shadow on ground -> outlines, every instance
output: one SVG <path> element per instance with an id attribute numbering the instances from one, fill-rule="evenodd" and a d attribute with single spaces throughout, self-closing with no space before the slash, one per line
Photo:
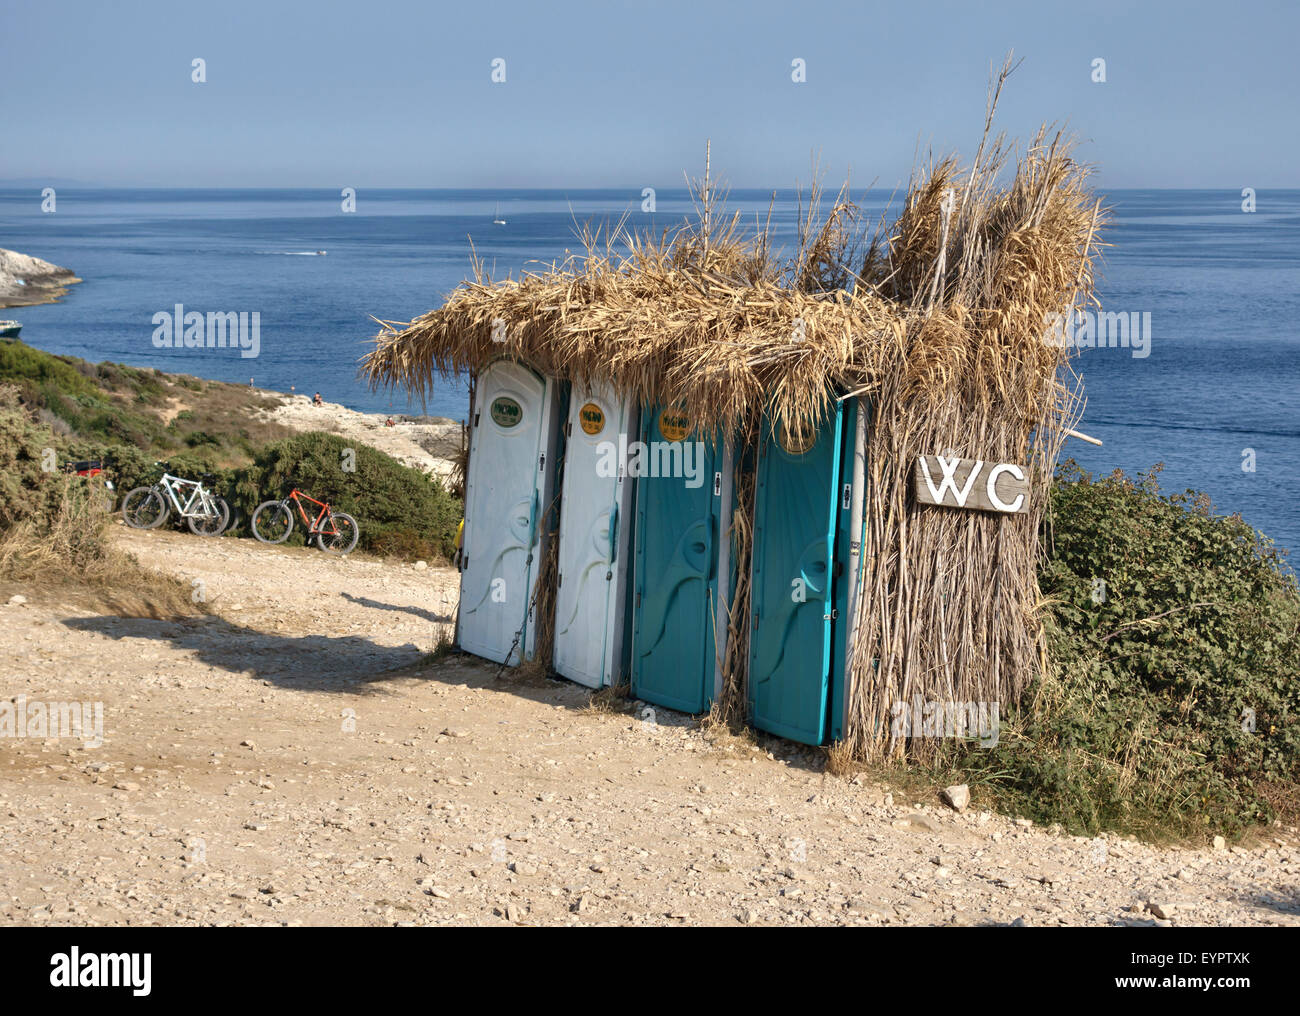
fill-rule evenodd
<path id="1" fill-rule="evenodd" d="M 416 607 L 391 604 L 343 592 L 340 596 L 352 603 L 369 608 L 406 613 L 431 622 L 449 624 L 455 621 L 454 614 L 441 615 L 425 609 Z"/>

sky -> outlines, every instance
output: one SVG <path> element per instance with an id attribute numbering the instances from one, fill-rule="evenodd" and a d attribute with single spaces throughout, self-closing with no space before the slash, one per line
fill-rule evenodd
<path id="1" fill-rule="evenodd" d="M 1102 3 L 768 2 L 492 2 L 236 0 L 199 4 L 129 0 L 0 0 L 0 182 L 193 187 L 675 187 L 702 170 L 705 140 L 711 138 L 714 170 L 734 187 L 792 186 L 809 178 L 814 155 L 833 180 L 851 172 L 854 186 L 895 187 L 928 153 L 972 155 L 981 134 L 989 72 L 1011 50 L 1023 63 L 1006 85 L 996 125 L 1022 139 L 1044 122 L 1061 124 L 1081 139 L 1080 157 L 1098 168 L 1101 187 L 1300 187 L 1300 3 Z M 794 60 L 803 60 L 806 81 L 792 81 Z M 205 82 L 193 81 L 195 59 L 204 60 Z M 505 81 L 491 80 L 497 59 L 504 60 Z M 1105 81 L 1093 81 L 1097 59 L 1105 61 Z"/>

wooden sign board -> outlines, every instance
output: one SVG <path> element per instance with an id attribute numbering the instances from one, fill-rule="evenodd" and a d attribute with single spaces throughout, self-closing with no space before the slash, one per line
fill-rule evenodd
<path id="1" fill-rule="evenodd" d="M 1005 513 L 1024 513 L 1028 511 L 1029 489 L 1028 473 L 1025 467 L 1007 463 L 995 463 L 935 455 L 918 456 L 914 476 L 914 489 L 917 500 L 922 504 Z"/>

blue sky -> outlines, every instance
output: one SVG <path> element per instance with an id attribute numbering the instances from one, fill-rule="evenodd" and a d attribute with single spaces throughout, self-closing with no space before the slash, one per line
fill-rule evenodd
<path id="1" fill-rule="evenodd" d="M 210 3 L 3 0 L 0 15 L 0 180 L 75 180 L 104 185 L 318 187 L 547 187 L 681 185 L 683 168 L 699 171 L 705 138 L 712 138 L 715 163 L 734 186 L 787 186 L 806 178 L 815 151 L 833 180 L 851 169 L 855 185 L 892 186 L 905 179 L 917 151 L 972 153 L 980 134 L 989 69 L 1011 48 L 1024 62 L 1009 83 L 998 115 L 1001 128 L 1024 138 L 1042 121 L 1064 121 L 1083 140 L 1082 157 L 1098 166 L 1103 187 L 1300 187 L 1300 4 L 1277 2 L 1224 8 L 1203 3 L 721 3 L 349 2 L 271 0 Z M 806 60 L 806 83 L 791 82 L 791 60 Z M 192 59 L 206 60 L 206 83 L 191 82 Z M 506 60 L 506 83 L 491 82 L 492 59 Z M 1093 59 L 1106 60 L 1106 83 L 1091 81 Z"/>

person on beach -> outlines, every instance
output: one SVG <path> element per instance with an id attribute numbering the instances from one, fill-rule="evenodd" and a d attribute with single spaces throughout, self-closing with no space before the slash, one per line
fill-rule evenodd
<path id="1" fill-rule="evenodd" d="M 319 406 L 324 405 L 321 394 L 318 390 L 314 396 L 312 401 L 314 405 Z"/>

